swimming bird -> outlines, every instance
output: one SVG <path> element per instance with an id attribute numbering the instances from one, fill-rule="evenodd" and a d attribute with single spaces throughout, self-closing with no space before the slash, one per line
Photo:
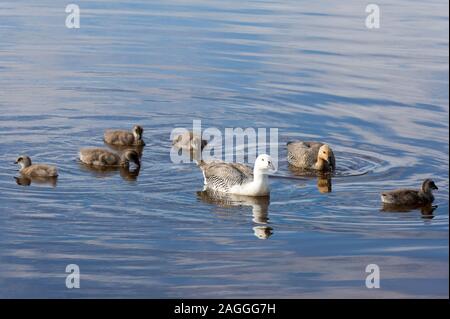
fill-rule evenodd
<path id="1" fill-rule="evenodd" d="M 287 158 L 289 163 L 294 166 L 301 168 L 321 171 L 325 171 L 334 170 L 336 167 L 334 154 L 332 150 L 329 145 L 318 142 L 312 142 L 296 141 L 294 142 L 288 142 L 287 145 L 288 153 Z"/>
<path id="2" fill-rule="evenodd" d="M 80 150 L 79 159 L 85 164 L 100 167 L 129 167 L 131 161 L 139 167 L 140 165 L 140 160 L 139 156 L 137 152 L 133 150 L 128 150 L 120 155 L 116 154 L 105 149 L 97 148 L 85 148 Z"/>
<path id="3" fill-rule="evenodd" d="M 207 145 L 207 141 L 202 139 L 199 135 L 195 134 L 191 131 L 187 131 L 183 133 L 176 136 L 175 137 L 172 142 L 172 145 L 177 148 L 191 151 L 192 150 L 203 150 L 203 148 Z"/>
<path id="4" fill-rule="evenodd" d="M 214 161 L 214 162 L 207 163 L 199 160 L 198 165 L 203 172 L 205 189 L 217 192 L 240 195 L 251 196 L 268 196 L 270 193 L 270 189 L 268 179 L 269 170 L 275 170 L 272 159 L 268 154 L 263 154 L 258 156 L 255 162 L 253 170 L 247 165 L 236 163 L 230 163 Z"/>
<path id="5" fill-rule="evenodd" d="M 136 145 L 145 145 L 145 144 L 142 138 L 143 132 L 144 131 L 142 127 L 138 125 L 135 125 L 132 131 L 116 130 L 107 130 L 104 134 L 104 139 L 105 143 L 113 145 L 129 146 Z"/>
<path id="6" fill-rule="evenodd" d="M 27 156 L 23 155 L 16 158 L 15 164 L 19 164 L 21 168 L 19 171 L 23 176 L 28 177 L 40 177 L 44 178 L 51 177 L 58 177 L 58 172 L 56 167 L 43 164 L 32 164 L 31 158 Z"/>
<path id="7" fill-rule="evenodd" d="M 430 204 L 434 201 L 434 197 L 432 193 L 433 190 L 438 190 L 438 188 L 435 184 L 431 179 L 427 179 L 423 182 L 420 190 L 402 189 L 386 192 L 381 193 L 381 200 L 384 204 L 395 205 L 411 206 L 416 205 L 425 205 Z"/>

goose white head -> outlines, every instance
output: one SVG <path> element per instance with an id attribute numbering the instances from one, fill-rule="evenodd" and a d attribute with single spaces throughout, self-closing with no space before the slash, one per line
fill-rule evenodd
<path id="1" fill-rule="evenodd" d="M 19 164 L 21 167 L 21 169 L 31 166 L 32 164 L 30 157 L 22 155 L 23 156 L 20 156 L 16 159 L 15 164 Z"/>
<path id="2" fill-rule="evenodd" d="M 271 171 L 275 171 L 276 170 L 272 159 L 269 155 L 265 154 L 263 154 L 258 156 L 255 162 L 254 166 L 254 170 L 255 172 L 259 172 L 263 174 L 268 174 L 270 170 Z"/>

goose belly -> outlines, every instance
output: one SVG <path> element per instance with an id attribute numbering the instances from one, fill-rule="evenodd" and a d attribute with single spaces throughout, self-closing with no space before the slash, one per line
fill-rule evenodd
<path id="1" fill-rule="evenodd" d="M 265 196 L 269 195 L 270 191 L 268 186 L 264 185 L 256 185 L 252 183 L 248 183 L 250 184 L 240 185 L 236 185 L 230 188 L 229 193 L 232 194 L 248 196 Z"/>

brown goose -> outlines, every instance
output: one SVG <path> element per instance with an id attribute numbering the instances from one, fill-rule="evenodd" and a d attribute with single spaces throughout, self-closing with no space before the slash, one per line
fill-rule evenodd
<path id="1" fill-rule="evenodd" d="M 439 189 L 431 179 L 426 179 L 422 184 L 421 190 L 402 189 L 386 192 L 381 193 L 381 199 L 384 204 L 395 205 L 411 206 L 416 205 L 425 205 L 430 204 L 434 201 L 434 197 L 431 191 Z"/>
<path id="2" fill-rule="evenodd" d="M 114 130 L 107 130 L 104 135 L 104 140 L 106 144 L 125 146 L 145 145 L 145 144 L 142 138 L 143 132 L 144 131 L 142 127 L 138 125 L 135 125 L 132 131 Z"/>
<path id="3" fill-rule="evenodd" d="M 287 158 L 289 163 L 294 166 L 299 168 L 315 170 L 324 171 L 334 170 L 336 167 L 334 154 L 332 150 L 329 145 L 318 142 L 310 142 L 296 141 L 294 142 L 288 142 L 287 145 L 288 153 Z"/>
<path id="4" fill-rule="evenodd" d="M 44 177 L 42 178 L 51 177 L 58 177 L 58 172 L 56 167 L 42 164 L 32 164 L 30 157 L 22 155 L 23 156 L 19 156 L 15 162 L 15 164 L 19 164 L 21 167 L 20 172 L 22 176 L 31 177 Z"/>

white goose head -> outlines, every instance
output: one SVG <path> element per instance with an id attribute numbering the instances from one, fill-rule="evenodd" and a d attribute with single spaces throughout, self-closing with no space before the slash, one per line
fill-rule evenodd
<path id="1" fill-rule="evenodd" d="M 276 170 L 272 159 L 269 155 L 265 154 L 263 154 L 258 156 L 255 162 L 254 167 L 254 171 L 257 172 L 264 174 L 268 174 L 270 171 L 274 171 Z"/>

